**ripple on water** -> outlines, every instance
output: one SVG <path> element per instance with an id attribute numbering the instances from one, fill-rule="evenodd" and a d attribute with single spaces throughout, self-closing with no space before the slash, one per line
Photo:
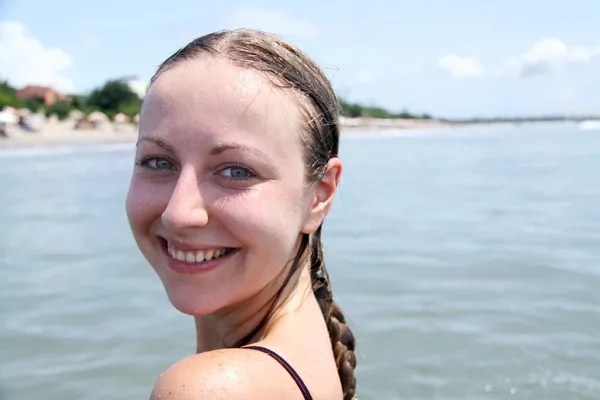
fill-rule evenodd
<path id="1" fill-rule="evenodd" d="M 359 397 L 363 399 L 555 399 L 600 399 L 599 279 L 600 215 L 596 210 L 600 192 L 595 171 L 600 170 L 600 137 L 562 127 L 524 128 L 480 128 L 413 135 L 402 132 L 378 138 L 349 136 L 341 141 L 345 167 L 344 181 L 324 230 L 325 253 L 336 297 L 357 337 Z M 172 308 L 156 275 L 140 256 L 130 235 L 123 208 L 132 161 L 130 144 L 100 147 L 0 151 L 6 167 L 0 170 L 0 188 L 10 187 L 0 198 L 0 312 L 2 316 L 0 376 L 7 400 L 30 399 L 69 399 L 146 398 L 158 375 L 170 364 L 194 351 L 193 322 Z"/>

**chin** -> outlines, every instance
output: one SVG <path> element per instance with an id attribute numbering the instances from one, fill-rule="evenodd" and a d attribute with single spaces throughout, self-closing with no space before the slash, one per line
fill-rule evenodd
<path id="1" fill-rule="evenodd" d="M 193 316 L 203 316 L 213 314 L 226 307 L 232 302 L 232 295 L 236 290 L 230 284 L 222 284 L 230 279 L 225 278 L 221 278 L 217 271 L 212 271 L 207 274 L 201 274 L 196 276 L 183 274 L 174 273 L 167 266 L 161 265 L 161 259 L 157 263 L 153 264 L 154 269 L 161 281 L 168 298 L 172 305 L 180 312 Z"/>
<path id="2" fill-rule="evenodd" d="M 174 285 L 165 284 L 165 289 L 168 297 L 172 305 L 179 311 L 185 314 L 193 316 L 203 316 L 213 314 L 226 306 L 225 302 L 218 294 L 210 290 L 206 290 L 195 285 L 187 285 L 184 283 L 178 283 Z"/>

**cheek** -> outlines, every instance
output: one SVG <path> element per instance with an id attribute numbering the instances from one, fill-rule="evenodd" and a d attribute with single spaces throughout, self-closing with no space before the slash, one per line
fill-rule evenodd
<path id="1" fill-rule="evenodd" d="M 303 212 L 300 199 L 301 193 L 279 187 L 263 187 L 263 188 L 236 198 L 227 200 L 227 204 L 222 204 L 222 213 L 227 216 L 223 222 L 229 226 L 231 232 L 235 232 L 238 240 L 259 253 L 271 255 L 267 258 L 277 258 L 277 262 L 281 262 L 281 257 L 289 257 L 298 237 L 303 218 Z"/>
<path id="2" fill-rule="evenodd" d="M 142 181 L 138 180 L 134 177 L 131 182 L 126 200 L 126 212 L 132 231 L 138 240 L 140 235 L 148 234 L 149 229 L 152 224 L 164 211 L 166 204 L 156 187 L 154 185 L 150 187 Z"/>

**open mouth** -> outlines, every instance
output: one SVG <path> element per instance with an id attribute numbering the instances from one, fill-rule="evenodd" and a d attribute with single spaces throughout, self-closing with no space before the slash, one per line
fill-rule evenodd
<path id="1" fill-rule="evenodd" d="M 223 258 L 235 252 L 238 248 L 228 248 L 228 247 L 197 250 L 185 250 L 179 249 L 175 246 L 169 243 L 166 239 L 159 237 L 162 249 L 171 259 L 181 262 L 191 264 L 199 264 Z"/>

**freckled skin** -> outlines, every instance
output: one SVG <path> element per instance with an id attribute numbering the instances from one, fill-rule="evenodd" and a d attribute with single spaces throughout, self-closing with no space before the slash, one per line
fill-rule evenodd
<path id="1" fill-rule="evenodd" d="M 292 99 L 264 83 L 263 78 L 251 71 L 243 71 L 221 60 L 197 60 L 188 68 L 177 67 L 161 76 L 149 91 L 140 120 L 140 136 L 151 136 L 166 141 L 173 149 L 175 154 L 169 154 L 152 143 L 140 142 L 137 158 L 153 154 L 169 156 L 177 163 L 179 171 L 172 173 L 150 172 L 137 168 L 133 176 L 127 201 L 128 214 L 134 235 L 142 251 L 161 279 L 173 304 L 183 312 L 195 315 L 211 314 L 228 305 L 244 301 L 276 279 L 293 254 L 302 225 L 307 216 L 310 198 L 304 187 L 303 150 L 299 135 L 300 117 Z M 241 249 L 234 263 L 204 276 L 192 277 L 172 273 L 167 267 L 154 235 L 169 234 L 197 243 L 212 243 Z M 260 178 L 244 182 L 227 182 L 213 176 L 219 166 L 228 162 L 244 164 L 256 171 Z M 232 142 L 259 149 L 268 155 L 271 161 L 258 160 L 256 155 L 240 150 L 232 150 L 215 157 L 208 154 L 221 141 Z M 194 80 L 194 74 L 204 69 L 218 68 L 209 81 Z"/>
<path id="2" fill-rule="evenodd" d="M 258 323 L 269 301 L 279 288 L 294 256 L 302 233 L 312 233 L 320 226 L 331 205 L 341 173 L 341 164 L 338 159 L 331 160 L 322 182 L 310 186 L 305 180 L 304 147 L 301 136 L 302 119 L 296 97 L 272 86 L 257 72 L 239 69 L 224 59 L 201 57 L 175 66 L 163 73 L 148 91 L 141 114 L 135 167 L 126 201 L 126 209 L 133 235 L 141 251 L 161 280 L 172 303 L 179 311 L 195 316 L 198 354 L 173 365 L 159 378 L 151 399 L 170 397 L 181 400 L 207 398 L 298 398 L 299 390 L 281 366 L 260 352 L 237 349 L 220 350 L 243 337 Z M 303 377 L 316 398 L 341 399 L 341 388 L 323 316 L 311 290 L 308 269 L 303 268 L 289 296 L 289 301 L 274 318 L 267 334 L 257 342 L 280 351 Z M 193 275 L 178 273 L 168 267 L 168 257 L 161 248 L 160 238 L 201 246 L 236 248 L 236 252 L 216 268 L 205 273 Z M 216 153 L 224 144 L 235 146 Z"/>

